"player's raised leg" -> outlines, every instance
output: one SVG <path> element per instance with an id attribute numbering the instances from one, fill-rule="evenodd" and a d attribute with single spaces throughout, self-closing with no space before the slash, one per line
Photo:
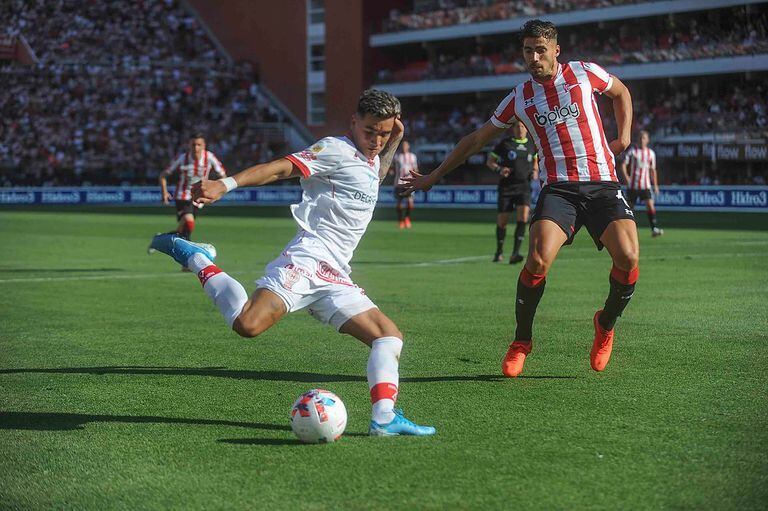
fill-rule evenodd
<path id="1" fill-rule="evenodd" d="M 187 241 L 176 234 L 160 234 L 153 238 L 151 247 L 174 258 L 178 263 L 196 273 L 205 291 L 220 311 L 228 326 L 244 337 L 254 337 L 276 323 L 286 312 L 285 305 L 279 296 L 265 289 L 258 289 L 250 300 L 243 286 L 237 281 L 214 264 L 215 250 L 211 245 Z"/>
<path id="2" fill-rule="evenodd" d="M 418 425 L 407 419 L 395 405 L 399 390 L 399 360 L 403 344 L 403 335 L 391 319 L 377 308 L 373 308 L 354 316 L 342 325 L 339 332 L 351 335 L 371 347 L 371 351 L 367 366 L 367 376 L 372 404 L 372 417 L 369 432 L 373 436 L 394 436 L 403 435 L 424 436 L 433 435 L 436 431 L 434 427 Z"/>
<path id="3" fill-rule="evenodd" d="M 597 371 L 604 370 L 610 359 L 614 337 L 614 328 L 616 321 L 628 304 L 634 292 L 636 282 L 639 276 L 639 244 L 637 234 L 636 225 L 633 220 L 624 219 L 611 222 L 600 237 L 600 241 L 604 244 L 612 258 L 613 266 L 609 276 L 610 290 L 603 309 L 596 312 L 593 319 L 595 334 L 593 345 L 590 355 L 590 362 L 593 369 Z"/>
<path id="4" fill-rule="evenodd" d="M 529 253 L 524 267 L 518 279 L 515 312 L 517 324 L 514 342 L 510 346 L 502 363 L 502 373 L 509 377 L 516 377 L 522 372 L 526 356 L 530 353 L 532 346 L 532 330 L 535 313 L 545 288 L 547 273 L 562 246 L 568 238 L 562 228 L 552 220 L 542 219 L 534 222 L 531 228 Z"/>

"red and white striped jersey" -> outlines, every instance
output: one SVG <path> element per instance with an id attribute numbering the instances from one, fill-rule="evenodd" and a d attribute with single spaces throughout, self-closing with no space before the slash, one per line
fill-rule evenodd
<path id="1" fill-rule="evenodd" d="M 216 156 L 212 152 L 205 150 L 199 159 L 195 160 L 194 156 L 188 151 L 179 155 L 167 168 L 162 171 L 161 176 L 168 176 L 177 171 L 179 175 L 178 181 L 174 195 L 175 200 L 192 200 L 191 189 L 193 184 L 203 179 L 207 179 L 211 170 L 213 170 L 218 174 L 220 178 L 226 177 L 226 170 Z"/>
<path id="2" fill-rule="evenodd" d="M 399 153 L 395 155 L 395 185 L 401 185 L 405 184 L 402 178 L 410 176 L 410 170 L 418 171 L 418 164 L 416 155 L 412 152 L 406 153 Z"/>
<path id="3" fill-rule="evenodd" d="M 625 161 L 628 165 L 629 175 L 628 189 L 647 190 L 651 189 L 651 178 L 650 180 L 651 171 L 656 168 L 656 157 L 655 153 L 652 149 L 635 146 L 625 152 Z"/>
<path id="4" fill-rule="evenodd" d="M 515 118 L 523 122 L 537 145 L 542 183 L 585 181 L 617 181 L 614 156 L 609 148 L 594 95 L 609 90 L 613 82 L 612 76 L 598 65 L 589 62 L 573 61 L 558 65 L 557 75 L 542 84 L 532 78 L 520 84 L 500 103 L 490 120 L 497 128 L 509 128 Z"/>

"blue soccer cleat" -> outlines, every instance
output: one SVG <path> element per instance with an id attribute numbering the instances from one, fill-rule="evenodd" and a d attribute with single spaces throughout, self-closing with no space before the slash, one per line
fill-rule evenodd
<path id="1" fill-rule="evenodd" d="M 206 256 L 213 262 L 216 257 L 216 250 L 213 245 L 205 243 L 199 243 L 191 242 L 175 234 L 158 234 L 153 238 L 149 248 L 166 254 L 170 256 L 177 262 L 186 268 L 188 259 L 195 253 L 200 253 Z"/>
<path id="2" fill-rule="evenodd" d="M 402 410 L 395 408 L 395 417 L 390 423 L 381 425 L 372 420 L 370 425 L 369 432 L 369 436 L 398 436 L 402 435 L 415 436 L 428 436 L 436 434 L 436 428 L 429 426 L 420 426 L 416 424 L 404 417 Z"/>

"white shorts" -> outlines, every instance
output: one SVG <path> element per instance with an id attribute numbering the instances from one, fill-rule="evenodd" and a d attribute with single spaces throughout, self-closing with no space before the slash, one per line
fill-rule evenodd
<path id="1" fill-rule="evenodd" d="M 256 281 L 257 288 L 266 288 L 278 295 L 284 302 L 288 312 L 293 312 L 306 308 L 314 318 L 339 330 L 352 317 L 366 311 L 377 307 L 366 295 L 364 290 L 355 285 L 346 273 L 336 268 L 337 264 L 323 243 L 319 240 L 299 233 L 285 248 L 281 255 L 266 266 L 265 275 Z"/>

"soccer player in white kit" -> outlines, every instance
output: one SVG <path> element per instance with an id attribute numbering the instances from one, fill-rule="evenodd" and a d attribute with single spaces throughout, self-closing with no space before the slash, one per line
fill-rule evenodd
<path id="1" fill-rule="evenodd" d="M 299 231 L 277 258 L 267 265 L 264 276 L 257 280 L 257 289 L 250 298 L 241 284 L 214 264 L 214 256 L 204 244 L 193 243 L 173 234 L 158 235 L 153 239 L 152 247 L 171 256 L 178 262 L 196 273 L 205 291 L 219 309 L 228 325 L 242 337 L 255 337 L 275 324 L 287 313 L 305 309 L 316 319 L 360 340 L 371 348 L 367 366 L 367 376 L 372 404 L 372 418 L 369 430 L 371 436 L 433 435 L 436 428 L 413 424 L 395 405 L 399 390 L 399 360 L 404 337 L 398 328 L 351 279 L 349 262 L 372 217 L 378 196 L 379 185 L 386 175 L 403 134 L 403 125 L 399 119 L 400 103 L 393 95 L 382 91 L 368 90 L 361 95 L 347 136 L 323 138 L 304 150 L 271 162 L 251 167 L 231 177 L 218 181 L 201 181 L 193 186 L 193 200 L 205 204 L 214 202 L 236 187 L 265 185 L 281 179 L 300 177 L 303 194 L 301 203 L 290 206 Z"/>
<path id="2" fill-rule="evenodd" d="M 398 219 L 399 229 L 408 229 L 412 228 L 411 213 L 414 207 L 414 200 L 412 194 L 404 195 L 405 187 L 405 183 L 404 178 L 410 176 L 412 171 L 419 172 L 417 156 L 410 149 L 410 143 L 405 139 L 401 145 L 402 151 L 396 154 L 394 162 L 395 166 L 395 182 L 394 191 L 396 198 L 396 208 Z M 403 209 L 403 201 L 406 205 Z"/>
<path id="3" fill-rule="evenodd" d="M 487 123 L 462 139 L 440 165 L 429 175 L 414 174 L 407 186 L 409 190 L 428 190 L 444 176 L 503 132 L 517 119 L 525 124 L 537 147 L 542 188 L 531 222 L 529 252 L 518 280 L 515 308 L 517 322 L 515 336 L 502 362 L 502 373 L 509 377 L 516 377 L 522 372 L 525 360 L 532 348 L 533 321 L 540 300 L 543 295 L 548 272 L 562 246 L 570 244 L 582 226 L 586 227 L 598 249 L 607 248 L 613 263 L 609 276 L 609 292 L 604 307 L 593 315 L 594 336 L 589 358 L 591 367 L 596 371 L 603 371 L 611 358 L 616 323 L 633 295 L 639 275 L 639 245 L 634 214 L 623 195 L 616 175 L 614 155 L 622 153 L 630 143 L 632 116 L 631 94 L 623 83 L 596 64 L 582 61 L 558 62 L 560 50 L 556 25 L 544 20 L 530 20 L 522 27 L 520 36 L 523 54 L 531 78 L 517 85 L 499 105 Z M 604 94 L 611 99 L 618 132 L 616 138 L 610 141 L 605 135 L 594 93 Z"/>

